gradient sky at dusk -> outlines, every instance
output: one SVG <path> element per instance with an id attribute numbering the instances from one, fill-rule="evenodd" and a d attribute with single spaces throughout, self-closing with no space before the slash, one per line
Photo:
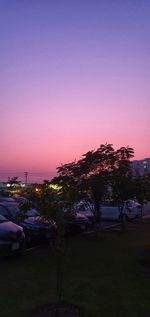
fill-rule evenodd
<path id="1" fill-rule="evenodd" d="M 115 148 L 128 145 L 135 149 L 135 159 L 142 159 L 150 156 L 150 32 L 150 0 L 144 0 L 67 0 L 0 0 L 0 104 L 1 110 L 0 131 L 0 144 L 1 150 L 0 173 L 28 171 L 29 172 L 39 172 L 55 174 L 56 167 L 63 163 L 79 159 L 83 153 L 96 148 L 102 143 L 112 143 Z"/>

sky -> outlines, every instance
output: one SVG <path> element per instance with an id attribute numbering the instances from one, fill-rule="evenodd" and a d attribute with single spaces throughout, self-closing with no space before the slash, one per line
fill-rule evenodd
<path id="1" fill-rule="evenodd" d="M 12 173 L 19 175 L 27 171 L 31 176 L 43 175 L 43 178 L 52 177 L 56 174 L 56 166 L 79 159 L 86 152 L 97 148 L 106 142 L 113 144 L 115 149 L 128 145 L 134 148 L 135 154 L 134 159 L 143 159 L 150 156 L 150 54 L 150 0 L 144 0 L 55 0 L 0 0 L 0 140 L 1 155 L 0 164 L 0 180 Z"/>

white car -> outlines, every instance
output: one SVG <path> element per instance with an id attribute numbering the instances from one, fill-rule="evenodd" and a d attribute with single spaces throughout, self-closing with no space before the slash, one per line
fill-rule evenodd
<path id="1" fill-rule="evenodd" d="M 142 212 L 145 207 L 143 209 L 142 206 L 135 200 L 127 200 L 121 205 L 113 204 L 107 203 L 109 204 L 102 204 L 100 207 L 100 214 L 102 219 L 107 220 L 121 220 L 122 216 L 124 220 L 131 220 L 136 218 L 140 218 L 142 216 Z M 89 220 L 93 220 L 94 216 L 94 206 L 90 203 L 80 202 L 76 207 L 76 211 L 77 210 L 88 218 Z M 150 208 L 150 203 L 149 206 Z"/>
<path id="2" fill-rule="evenodd" d="M 89 222 L 92 223 L 93 223 L 94 217 L 94 206 L 89 202 L 85 201 L 81 201 L 74 206 L 74 210 L 78 213 L 79 213 L 87 218 L 88 218 Z"/>
<path id="3" fill-rule="evenodd" d="M 136 218 L 141 218 L 142 214 L 142 206 L 135 200 L 128 200 L 124 202 L 122 206 L 120 205 L 121 206 L 113 205 L 115 206 L 107 205 L 101 205 L 100 210 L 102 220 L 103 219 L 121 220 L 122 218 L 126 220 L 132 220 Z"/>

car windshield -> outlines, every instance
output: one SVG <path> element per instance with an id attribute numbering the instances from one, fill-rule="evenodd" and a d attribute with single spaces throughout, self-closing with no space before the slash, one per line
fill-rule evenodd
<path id="1" fill-rule="evenodd" d="M 7 222 L 8 221 L 4 216 L 0 215 L 0 223 Z"/>

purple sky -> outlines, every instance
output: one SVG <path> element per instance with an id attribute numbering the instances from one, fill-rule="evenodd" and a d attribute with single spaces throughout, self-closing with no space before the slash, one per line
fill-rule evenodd
<path id="1" fill-rule="evenodd" d="M 83 153 L 96 148 L 102 143 L 108 142 L 113 144 L 115 148 L 128 145 L 135 149 L 135 159 L 150 157 L 150 17 L 150 0 L 144 0 L 108 0 L 62 0 L 0 0 L 0 105 L 1 109 L 0 140 L 1 155 L 0 166 L 1 179 L 10 172 L 18 173 L 26 171 L 30 173 L 40 172 L 54 175 L 56 167 L 63 163 L 79 159 Z"/>

